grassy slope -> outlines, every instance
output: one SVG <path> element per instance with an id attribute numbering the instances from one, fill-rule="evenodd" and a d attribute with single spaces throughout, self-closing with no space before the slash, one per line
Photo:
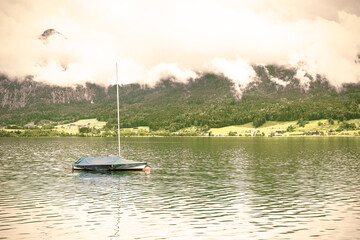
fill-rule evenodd
<path id="1" fill-rule="evenodd" d="M 79 134 L 79 126 L 87 126 L 90 128 L 95 128 L 102 129 L 106 124 L 107 123 L 103 121 L 99 121 L 96 119 L 83 119 L 72 123 L 60 125 L 58 125 L 55 127 L 57 131 L 66 133 L 71 134 Z"/>
<path id="2" fill-rule="evenodd" d="M 305 133 L 312 132 L 321 131 L 325 133 L 325 135 L 330 135 L 325 132 L 332 130 L 330 129 L 336 130 L 340 125 L 337 121 L 332 125 L 328 124 L 328 120 L 323 119 L 311 121 L 303 127 L 296 126 L 297 121 L 280 122 L 274 121 L 269 121 L 260 127 L 259 128 L 255 128 L 252 123 L 245 124 L 236 126 L 230 126 L 219 128 L 211 128 L 210 130 L 214 136 L 228 136 L 230 131 L 235 132 L 239 135 L 245 136 L 246 134 L 249 135 L 252 130 L 258 129 L 262 134 L 262 132 L 267 136 L 271 134 L 271 132 L 280 131 L 286 131 L 289 126 L 291 125 L 296 127 L 293 132 L 287 132 L 280 135 L 285 136 L 289 136 L 304 135 Z M 355 130 L 353 131 L 349 131 L 337 133 L 334 133 L 334 135 L 356 135 L 356 133 L 359 133 L 359 130 Z M 354 123 L 358 126 L 360 126 L 360 119 L 355 119 L 347 121 L 349 123 Z M 318 125 L 319 122 L 323 123 L 322 127 Z"/>
<path id="3" fill-rule="evenodd" d="M 310 121 L 304 127 L 300 127 L 297 125 L 297 121 L 289 121 L 285 122 L 271 121 L 266 122 L 265 124 L 258 128 L 255 128 L 252 123 L 243 124 L 243 125 L 228 126 L 220 128 L 211 128 L 209 131 L 215 136 L 228 136 L 230 132 L 236 132 L 236 135 L 248 136 L 253 135 L 251 132 L 253 130 L 259 130 L 259 134 L 264 133 L 267 137 L 273 132 L 280 131 L 284 131 L 285 133 L 276 135 L 289 136 L 304 135 L 305 133 L 312 132 L 321 131 L 325 133 L 325 135 L 330 135 L 325 131 L 330 131 L 331 129 L 336 130 L 341 125 L 336 120 L 333 125 L 330 125 L 326 119 Z M 103 121 L 99 121 L 95 119 L 85 119 L 69 124 L 59 125 L 56 127 L 57 131 L 63 131 L 70 134 L 79 134 L 78 125 L 86 125 L 90 127 L 103 128 L 107 123 Z M 132 128 L 122 128 L 122 131 L 127 132 L 142 130 L 148 132 L 150 131 L 149 127 L 145 126 L 141 126 L 135 130 Z M 356 135 L 360 130 L 355 130 L 353 131 L 349 131 L 337 133 L 334 133 L 334 135 Z M 190 127 L 179 130 L 180 133 L 187 132 L 195 132 L 200 130 L 195 127 Z M 360 119 L 355 119 L 347 121 L 349 123 L 354 123 L 358 126 L 360 126 Z M 295 127 L 294 131 L 290 132 L 285 132 L 290 125 Z M 319 126 L 319 122 L 323 123 Z"/>
<path id="4" fill-rule="evenodd" d="M 62 124 L 58 125 L 55 127 L 56 131 L 61 132 L 68 134 L 73 135 L 79 134 L 79 126 L 86 126 L 90 128 L 96 128 L 101 130 L 100 134 L 104 132 L 104 128 L 107 122 L 103 121 L 99 121 L 96 119 L 83 119 L 78 121 L 66 124 Z M 122 128 L 121 131 L 128 132 L 133 132 L 142 131 L 149 132 L 150 130 L 148 126 L 140 126 L 136 128 Z M 114 134 L 116 133 L 113 130 Z"/>

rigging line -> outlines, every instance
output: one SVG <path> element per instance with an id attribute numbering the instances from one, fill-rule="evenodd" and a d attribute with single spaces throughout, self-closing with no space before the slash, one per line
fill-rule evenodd
<path id="1" fill-rule="evenodd" d="M 118 71 L 117 62 L 116 64 L 116 73 L 117 89 L 117 113 L 118 129 L 118 154 L 120 158 L 121 149 L 120 148 L 120 122 L 119 105 L 119 90 L 118 75 Z"/>

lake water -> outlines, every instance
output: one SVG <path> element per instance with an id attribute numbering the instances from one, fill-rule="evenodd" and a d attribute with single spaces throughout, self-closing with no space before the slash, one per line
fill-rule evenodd
<path id="1" fill-rule="evenodd" d="M 128 138 L 122 140 L 122 154 L 129 159 L 148 162 L 151 168 L 151 175 L 146 175 L 142 172 L 95 172 L 71 171 L 71 163 L 81 156 L 108 156 L 117 153 L 116 139 L 94 138 L 0 138 L 0 239 L 312 239 L 360 239 L 360 138 L 314 138 Z"/>

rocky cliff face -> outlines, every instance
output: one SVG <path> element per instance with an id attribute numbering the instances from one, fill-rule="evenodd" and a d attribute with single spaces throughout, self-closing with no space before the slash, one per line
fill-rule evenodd
<path id="1" fill-rule="evenodd" d="M 94 84 L 87 84 L 84 86 L 79 85 L 74 87 L 66 87 L 52 86 L 34 81 L 29 77 L 22 81 L 18 80 L 10 80 L 5 76 L 0 76 L 0 107 L 4 110 L 9 110 L 9 111 L 28 107 L 39 104 L 69 104 L 73 102 L 79 102 L 84 101 L 93 103 L 106 96 L 106 89 Z"/>

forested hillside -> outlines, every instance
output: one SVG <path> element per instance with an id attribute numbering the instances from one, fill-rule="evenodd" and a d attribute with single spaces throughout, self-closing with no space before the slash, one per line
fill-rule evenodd
<path id="1" fill-rule="evenodd" d="M 120 90 L 120 99 L 121 123 L 122 127 L 148 126 L 153 130 L 163 129 L 172 131 L 191 126 L 197 126 L 205 129 L 253 122 L 255 126 L 260 126 L 268 120 L 277 121 L 329 119 L 340 120 L 360 118 L 360 85 L 350 84 L 345 86 L 338 90 L 331 86 L 323 76 L 316 76 L 305 89 L 296 77 L 296 69 L 291 69 L 279 66 L 254 66 L 258 78 L 244 89 L 241 100 L 237 98 L 233 82 L 221 76 L 207 74 L 198 79 L 192 80 L 186 84 L 175 82 L 171 80 L 163 80 L 152 88 L 141 86 L 137 84 L 121 85 Z M 107 127 L 112 128 L 116 125 L 116 86 L 110 86 L 106 88 L 90 83 L 85 86 L 65 87 L 52 86 L 36 82 L 29 78 L 22 81 L 9 79 L 5 76 L 0 76 L 0 105 L 1 109 L 0 120 L 0 126 L 7 126 L 11 124 L 22 126 L 30 122 L 38 122 L 42 120 L 49 120 L 55 122 L 70 122 L 85 118 L 95 118 L 99 120 L 108 122 Z M 280 85 L 274 78 L 282 80 Z"/>

